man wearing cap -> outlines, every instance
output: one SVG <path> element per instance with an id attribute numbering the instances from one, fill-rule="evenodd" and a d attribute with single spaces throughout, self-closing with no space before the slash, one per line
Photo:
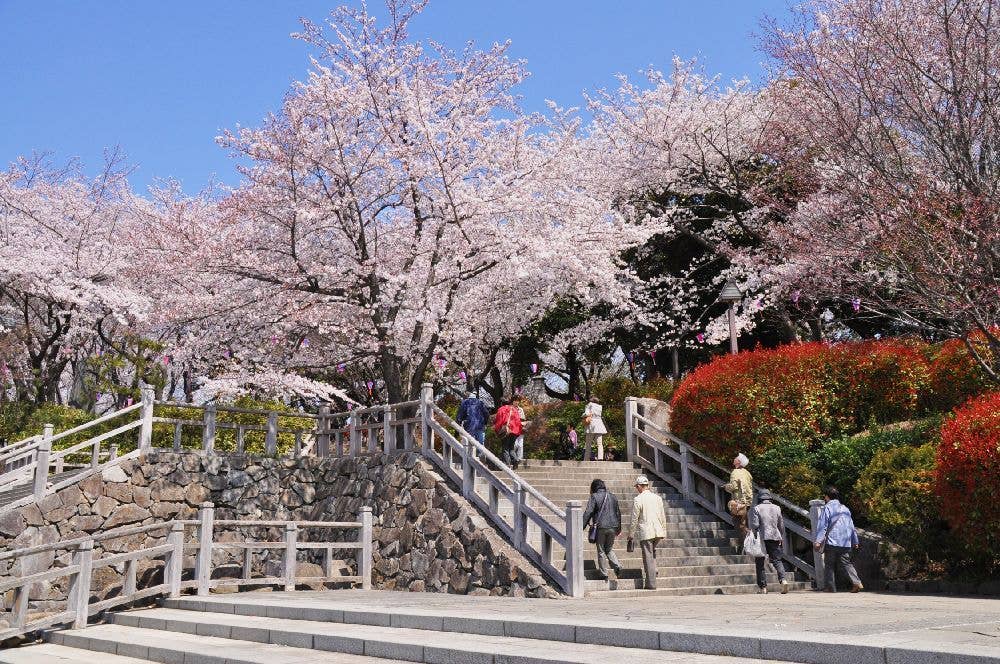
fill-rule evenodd
<path id="1" fill-rule="evenodd" d="M 749 526 L 757 535 L 778 576 L 782 594 L 787 593 L 789 587 L 782 558 L 783 553 L 782 549 L 784 528 L 783 518 L 780 507 L 772 502 L 773 498 L 769 490 L 763 489 L 758 493 L 759 504 L 749 511 Z M 767 590 L 765 571 L 765 557 L 755 557 L 757 581 L 759 592 L 766 594 Z"/>
<path id="2" fill-rule="evenodd" d="M 734 524 L 739 528 L 741 535 L 745 537 L 749 531 L 747 527 L 747 511 L 753 502 L 753 482 L 751 474 L 745 469 L 750 460 L 741 452 L 733 461 L 733 470 L 730 476 L 730 481 L 724 487 L 726 491 L 730 493 L 732 497 L 727 506 L 730 513 L 734 518 Z"/>
<path id="3" fill-rule="evenodd" d="M 634 499 L 631 524 L 628 541 L 628 550 L 632 551 L 634 539 L 638 538 L 641 548 L 646 589 L 656 589 L 656 543 L 666 535 L 666 520 L 662 498 L 649 490 L 649 480 L 645 475 L 641 475 L 634 481 L 637 494 Z"/>

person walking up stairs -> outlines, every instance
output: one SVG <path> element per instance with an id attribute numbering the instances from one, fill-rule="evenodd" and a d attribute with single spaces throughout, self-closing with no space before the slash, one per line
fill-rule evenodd
<path id="1" fill-rule="evenodd" d="M 655 590 L 657 573 L 656 562 L 656 545 L 666 534 L 666 518 L 662 499 L 648 490 L 650 482 L 645 475 L 639 475 L 635 482 L 636 496 L 633 502 L 632 522 L 628 542 L 628 551 L 634 550 L 634 539 L 638 538 L 641 548 L 645 589 Z"/>

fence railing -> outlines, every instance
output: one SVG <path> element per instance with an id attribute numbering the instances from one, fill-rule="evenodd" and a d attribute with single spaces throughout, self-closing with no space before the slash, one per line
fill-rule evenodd
<path id="1" fill-rule="evenodd" d="M 42 434 L 0 448 L 0 493 L 22 487 L 0 507 L 0 512 L 23 506 L 151 449 L 232 453 L 251 453 L 272 456 L 339 456 L 413 448 L 420 421 L 419 400 L 332 413 L 328 406 L 321 407 L 318 413 L 301 413 L 241 408 L 212 404 L 203 405 L 155 400 L 152 388 L 143 388 L 141 401 L 76 427 L 55 434 L 51 425 L 46 425 Z"/>
<path id="2" fill-rule="evenodd" d="M 86 626 L 89 617 L 106 610 L 156 596 L 179 597 L 185 589 L 194 589 L 198 595 L 208 595 L 212 587 L 268 585 L 294 590 L 297 584 L 336 583 L 357 583 L 364 589 L 371 589 L 372 557 L 372 508 L 363 507 L 356 522 L 216 520 L 212 503 L 204 503 L 196 520 L 175 520 L 112 530 L 87 537 L 2 552 L 0 562 L 34 556 L 56 556 L 49 570 L 0 582 L 0 596 L 12 597 L 3 609 L 8 627 L 0 629 L 0 640 L 58 625 Z M 32 593 L 37 584 L 63 581 L 68 580 L 68 591 L 62 607 L 44 612 L 31 612 Z M 95 570 L 113 566 L 123 567 L 120 593 L 97 600 L 91 587 Z M 96 547 L 104 542 L 138 535 L 151 536 L 154 541 L 151 545 L 121 553 L 97 554 Z M 253 575 L 253 555 L 260 551 L 279 551 L 281 555 L 281 576 Z M 299 540 L 301 531 L 356 529 L 359 535 L 352 541 Z M 322 576 L 304 576 L 299 573 L 299 553 L 319 551 L 323 556 Z M 233 549 L 241 551 L 239 576 L 224 576 L 219 573 L 234 565 L 213 565 L 213 553 Z M 357 575 L 334 575 L 335 552 L 355 550 Z M 163 573 L 140 582 L 138 573 L 140 562 L 162 560 Z M 249 528 L 267 534 L 277 529 L 282 533 L 280 538 L 234 540 L 240 530 Z M 185 567 L 185 553 L 195 551 L 194 567 Z M 70 552 L 69 564 L 60 565 L 58 552 Z M 226 531 L 224 539 L 218 539 Z"/>
<path id="3" fill-rule="evenodd" d="M 625 403 L 626 442 L 628 459 L 670 484 L 688 499 L 704 508 L 724 522 L 733 525 L 734 520 L 728 509 L 728 498 L 724 486 L 728 483 L 729 471 L 706 455 L 638 412 L 638 400 L 630 396 Z M 813 552 L 812 562 L 798 555 L 789 534 L 799 538 L 799 549 L 812 552 L 812 543 L 822 501 L 816 501 L 806 510 L 773 493 L 773 501 L 781 506 L 788 518 L 784 519 L 783 547 L 784 557 L 790 564 L 816 580 L 817 587 L 822 587 L 823 569 L 822 556 Z M 755 493 L 761 488 L 754 484 Z"/>
<path id="4" fill-rule="evenodd" d="M 568 501 L 564 511 L 549 500 L 465 430 L 433 402 L 433 393 L 430 385 L 424 385 L 421 401 L 423 417 L 422 453 L 439 467 L 443 473 L 461 487 L 463 496 L 483 511 L 519 552 L 536 564 L 570 596 L 581 597 L 584 593 L 584 582 L 582 506 L 580 501 Z M 566 558 L 565 570 L 560 570 L 553 560 L 562 550 Z M 529 536 L 529 523 L 539 534 L 537 541 Z M 478 493 L 477 485 L 485 485 L 485 496 Z"/>
<path id="5" fill-rule="evenodd" d="M 584 595 L 582 507 L 580 501 L 569 501 L 563 509 L 551 502 L 435 405 L 432 385 L 425 384 L 418 400 L 333 413 L 324 405 L 317 414 L 254 410 L 210 404 L 200 405 L 154 400 L 152 389 L 143 389 L 141 402 L 54 436 L 50 424 L 34 443 L 23 442 L 21 450 L 33 450 L 13 482 L 32 482 L 33 491 L 1 507 L 2 511 L 34 501 L 110 466 L 153 449 L 244 453 L 253 451 L 269 455 L 284 453 L 293 456 L 351 456 L 418 449 L 460 487 L 464 496 L 479 507 L 522 554 L 534 562 L 570 596 Z M 94 434 L 58 452 L 51 452 L 53 442 L 88 433 Z M 565 571 L 553 559 L 566 555 Z"/>

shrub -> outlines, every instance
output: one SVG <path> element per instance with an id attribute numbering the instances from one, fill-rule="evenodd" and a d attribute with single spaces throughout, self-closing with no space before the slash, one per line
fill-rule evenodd
<path id="1" fill-rule="evenodd" d="M 591 392 L 604 407 L 613 406 L 622 407 L 625 399 L 630 396 L 641 396 L 642 387 L 638 385 L 628 378 L 618 377 L 612 377 L 596 382 L 592 387 Z"/>
<path id="2" fill-rule="evenodd" d="M 822 491 L 822 478 L 817 470 L 811 466 L 803 463 L 798 463 L 785 468 L 783 475 L 775 486 L 776 491 L 783 497 L 792 502 L 799 505 L 808 505 L 810 500 L 821 497 Z"/>
<path id="3" fill-rule="evenodd" d="M 849 494 L 863 471 L 880 451 L 898 447 L 918 447 L 929 442 L 936 443 L 939 432 L 940 418 L 934 417 L 900 426 L 884 427 L 852 436 L 833 439 L 822 443 L 813 457 L 814 463 L 824 476 L 824 481 L 838 487 L 842 492 Z"/>
<path id="4" fill-rule="evenodd" d="M 872 528 L 903 547 L 911 561 L 924 565 L 932 558 L 938 558 L 940 549 L 946 540 L 940 522 L 938 500 L 934 493 L 934 474 L 936 447 L 933 443 L 916 447 L 903 446 L 877 452 L 858 478 L 853 498 L 848 495 L 848 502 L 854 506 L 857 513 L 871 524 Z"/>
<path id="5" fill-rule="evenodd" d="M 951 339 L 931 348 L 930 353 L 930 390 L 925 399 L 925 408 L 935 412 L 946 412 L 959 406 L 972 397 L 986 392 L 989 387 L 989 381 L 986 374 L 972 356 L 964 342 L 959 339 Z M 986 344 L 978 342 L 981 336 L 973 335 L 972 340 L 978 353 L 990 358 L 990 351 Z"/>
<path id="6" fill-rule="evenodd" d="M 870 424 L 911 419 L 918 412 L 921 398 L 930 379 L 927 363 L 916 344 L 890 341 L 830 345 L 821 343 L 799 344 L 720 357 L 694 371 L 678 387 L 672 401 L 672 428 L 680 437 L 722 459 L 729 458 L 741 450 L 758 456 L 783 440 L 798 440 L 812 447 L 829 438 L 857 432 Z"/>
<path id="7" fill-rule="evenodd" d="M 14 442 L 35 435 L 42 434 L 45 424 L 53 424 L 56 433 L 70 429 L 95 419 L 94 415 L 86 411 L 53 403 L 43 403 L 23 410 L 18 422 L 19 428 L 12 432 L 10 441 Z M 93 434 L 81 434 L 82 437 L 73 436 L 56 441 L 53 445 L 53 449 L 63 449 Z"/>
<path id="8" fill-rule="evenodd" d="M 954 411 L 954 416 L 946 420 L 941 431 L 941 441 L 938 447 L 935 489 L 941 500 L 942 513 L 959 539 L 982 552 L 982 562 L 991 567 L 999 562 L 996 552 L 1000 546 L 1000 511 L 996 507 L 997 497 L 1000 493 L 1000 473 L 996 472 L 1000 464 L 1000 392 L 994 392 L 972 400 Z"/>
<path id="9" fill-rule="evenodd" d="M 773 447 L 752 459 L 750 466 L 755 482 L 764 486 L 776 488 L 788 474 L 791 467 L 801 465 L 812 466 L 812 459 L 808 446 L 800 441 L 781 441 Z"/>

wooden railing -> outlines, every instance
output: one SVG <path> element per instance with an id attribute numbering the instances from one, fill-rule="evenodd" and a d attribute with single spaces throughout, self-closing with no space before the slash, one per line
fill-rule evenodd
<path id="1" fill-rule="evenodd" d="M 433 403 L 433 393 L 430 385 L 424 385 L 421 401 L 422 425 L 425 429 L 422 438 L 422 453 L 439 467 L 443 473 L 461 487 L 463 496 L 483 511 L 503 534 L 509 538 L 515 548 L 537 565 L 571 597 L 581 597 L 584 593 L 583 542 L 582 506 L 580 501 L 569 501 L 564 511 L 550 501 Z M 559 569 L 552 560 L 561 549 L 566 555 L 565 571 Z M 537 546 L 528 535 L 529 523 L 538 529 L 540 535 Z M 477 479 L 485 480 L 486 496 L 480 495 L 477 490 Z M 546 515 L 553 516 L 558 525 L 552 524 Z M 509 505 L 509 516 L 501 509 Z"/>
<path id="2" fill-rule="evenodd" d="M 91 536 L 0 553 L 0 561 L 10 561 L 31 556 L 70 552 L 70 563 L 59 566 L 59 555 L 50 570 L 0 582 L 0 596 L 11 594 L 12 600 L 5 608 L 7 628 L 0 629 L 0 640 L 58 625 L 86 626 L 89 617 L 106 610 L 156 596 L 179 597 L 185 589 L 194 589 L 198 595 L 208 595 L 212 587 L 262 585 L 294 590 L 297 584 L 334 583 L 360 584 L 362 589 L 371 589 L 372 555 L 372 523 L 371 508 L 363 506 L 357 522 L 215 520 L 212 503 L 204 503 L 196 520 L 176 520 L 112 530 Z M 31 590 L 39 583 L 57 582 L 68 578 L 68 593 L 62 609 L 31 615 Z M 91 584 L 94 571 L 106 567 L 124 565 L 121 591 L 114 596 L 95 601 Z M 138 535 L 152 536 L 156 543 L 140 549 L 98 556 L 94 549 L 104 542 Z M 276 550 L 282 552 L 281 576 L 252 576 L 254 551 Z M 213 567 L 213 552 L 232 549 L 241 550 L 241 574 L 237 577 L 218 576 L 225 566 Z M 224 540 L 217 539 L 220 530 L 237 530 L 250 527 L 265 532 L 276 528 L 282 531 L 281 541 L 260 541 L 247 538 L 237 542 L 229 532 Z M 304 531 L 355 529 L 359 534 L 354 541 L 299 541 L 299 532 Z M 297 564 L 299 552 L 319 551 L 323 553 L 323 575 L 306 577 L 299 574 Z M 357 574 L 336 576 L 333 569 L 334 551 L 356 550 Z M 163 560 L 163 575 L 158 581 L 155 574 L 147 585 L 140 584 L 137 573 L 140 561 Z M 185 551 L 196 551 L 195 563 L 188 573 L 184 566 Z"/>
<path id="3" fill-rule="evenodd" d="M 701 506 L 726 523 L 733 525 L 734 521 L 727 508 L 728 500 L 724 486 L 728 483 L 729 471 L 706 455 L 639 413 L 637 399 L 629 396 L 625 403 L 625 423 L 628 460 L 638 464 L 644 469 L 662 479 L 679 491 L 684 497 Z M 801 549 L 810 551 L 822 501 L 816 501 L 806 510 L 773 493 L 773 501 L 781 506 L 786 514 L 783 551 L 785 560 L 815 580 L 820 588 L 822 581 L 822 556 L 814 554 L 811 561 L 797 555 L 789 533 L 797 537 Z M 754 485 L 755 493 L 761 489 Z"/>

